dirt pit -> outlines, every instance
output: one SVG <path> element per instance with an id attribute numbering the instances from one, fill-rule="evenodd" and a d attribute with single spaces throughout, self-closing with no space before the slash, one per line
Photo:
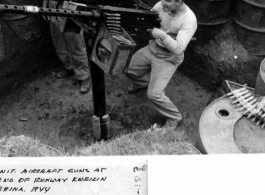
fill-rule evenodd
<path id="1" fill-rule="evenodd" d="M 16 136 L 23 135 L 38 139 L 43 143 L 70 154 L 78 147 L 83 147 L 89 145 L 95 141 L 92 132 L 92 126 L 91 117 L 93 114 L 93 102 L 92 89 L 85 95 L 79 94 L 79 83 L 72 77 L 59 80 L 55 76 L 55 69 L 47 74 L 30 83 L 24 85 L 24 88 L 18 90 L 9 95 L 4 99 L 0 108 L 0 137 L 5 136 Z M 136 130 L 146 130 L 154 124 L 163 125 L 166 119 L 158 114 L 147 99 L 145 90 L 133 95 L 127 94 L 127 88 L 130 83 L 128 78 L 124 75 L 120 75 L 115 77 L 106 76 L 106 93 L 107 111 L 111 116 L 111 127 L 112 139 L 121 133 L 125 134 L 134 132 Z M 194 145 L 198 131 L 199 118 L 207 103 L 211 96 L 211 94 L 202 89 L 198 84 L 177 71 L 166 89 L 166 93 L 177 106 L 183 115 L 184 119 L 184 123 L 182 127 L 185 130 L 182 139 Z"/>

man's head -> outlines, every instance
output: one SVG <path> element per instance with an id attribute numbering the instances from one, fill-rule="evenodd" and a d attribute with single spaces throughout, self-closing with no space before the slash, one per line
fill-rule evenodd
<path id="1" fill-rule="evenodd" d="M 183 0 L 161 0 L 161 4 L 163 7 L 163 11 L 166 12 L 175 12 L 178 8 L 179 7 L 183 4 Z"/>

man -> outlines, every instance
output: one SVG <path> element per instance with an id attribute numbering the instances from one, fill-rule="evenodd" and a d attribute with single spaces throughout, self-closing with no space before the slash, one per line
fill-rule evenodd
<path id="1" fill-rule="evenodd" d="M 55 75 L 59 79 L 65 78 L 75 73 L 75 78 L 80 81 L 81 85 L 80 86 L 80 92 L 84 94 L 88 92 L 90 88 L 90 65 L 87 56 L 86 48 L 84 39 L 83 34 L 83 30 L 81 29 L 80 33 L 72 32 L 68 31 L 62 32 L 59 26 L 62 21 L 62 17 L 50 17 L 50 29 L 53 43 L 57 54 L 65 67 Z M 44 0 L 43 2 L 43 6 L 46 7 L 48 2 L 49 8 L 56 8 L 58 1 L 54 1 Z"/>
<path id="2" fill-rule="evenodd" d="M 128 68 L 127 74 L 132 81 L 132 85 L 128 87 L 128 92 L 131 94 L 135 93 L 141 89 L 148 88 L 147 95 L 158 112 L 167 118 L 165 125 L 162 128 L 162 133 L 175 130 L 182 120 L 182 115 L 176 107 L 165 94 L 165 89 L 171 78 L 178 67 L 182 62 L 184 58 L 184 51 L 189 43 L 197 28 L 197 21 L 195 15 L 185 3 L 181 0 L 162 0 L 155 5 L 152 10 L 158 11 L 161 22 L 161 29 L 155 28 L 150 31 L 155 40 L 151 40 L 147 46 L 141 49 L 134 54 Z M 146 76 L 151 71 L 150 79 Z"/>

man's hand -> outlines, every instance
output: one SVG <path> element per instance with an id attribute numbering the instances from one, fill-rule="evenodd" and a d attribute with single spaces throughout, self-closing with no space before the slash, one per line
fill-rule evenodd
<path id="1" fill-rule="evenodd" d="M 151 33 L 152 37 L 156 39 L 159 38 L 162 40 L 165 40 L 166 39 L 168 35 L 163 30 L 156 28 L 152 28 L 154 29 L 147 29 L 147 31 Z"/>

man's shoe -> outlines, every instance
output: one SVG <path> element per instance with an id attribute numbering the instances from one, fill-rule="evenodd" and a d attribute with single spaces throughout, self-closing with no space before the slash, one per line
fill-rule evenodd
<path id="1" fill-rule="evenodd" d="M 91 86 L 90 80 L 88 77 L 86 80 L 82 80 L 81 83 L 80 89 L 80 93 L 84 94 L 88 92 L 89 91 Z"/>
<path id="2" fill-rule="evenodd" d="M 72 70 L 64 69 L 56 73 L 56 77 L 59 79 L 65 78 L 70 76 L 74 74 L 74 71 Z"/>
<path id="3" fill-rule="evenodd" d="M 129 94 L 134 94 L 141 90 L 147 89 L 147 87 L 139 88 L 132 84 L 127 88 L 129 89 L 127 89 Z"/>
<path id="4" fill-rule="evenodd" d="M 176 128 L 180 126 L 183 122 L 182 121 L 184 120 L 177 120 L 171 119 L 167 119 L 166 123 L 161 127 L 160 134 L 164 134 L 168 132 L 172 132 L 176 130 Z"/>

